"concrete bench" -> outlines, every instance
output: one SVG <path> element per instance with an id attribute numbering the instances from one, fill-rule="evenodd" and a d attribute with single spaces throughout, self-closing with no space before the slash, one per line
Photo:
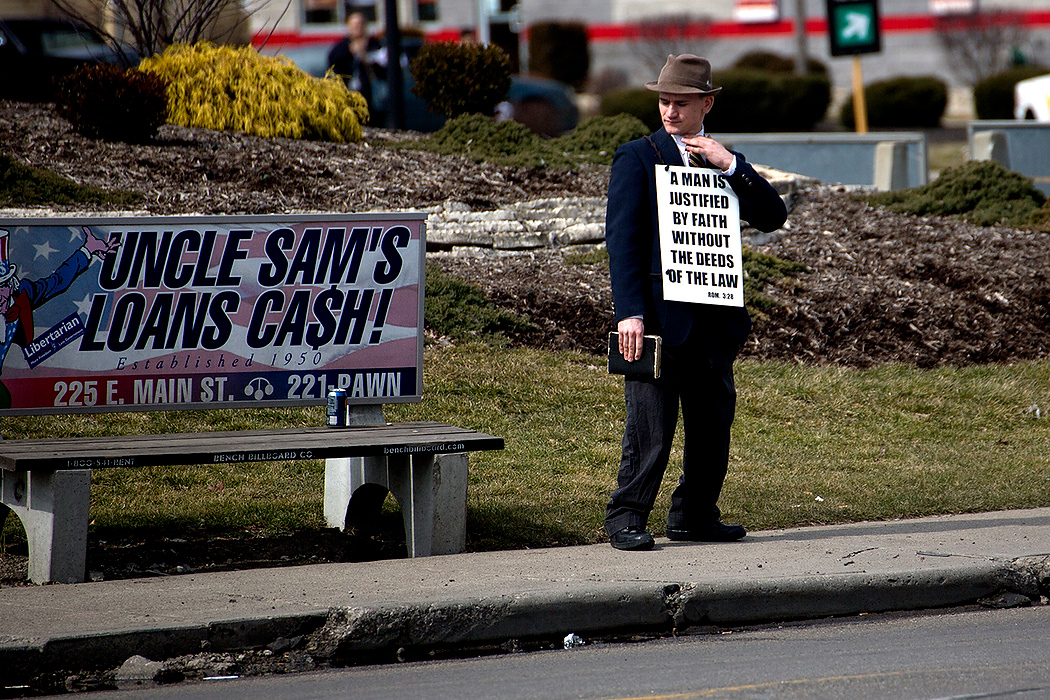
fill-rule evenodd
<path id="1" fill-rule="evenodd" d="M 997 120 L 976 120 L 968 122 L 967 127 L 969 151 L 972 160 L 993 160 L 1007 169 L 1032 178 L 1036 187 L 1050 196 L 1050 124 L 1025 121 Z"/>
<path id="2" fill-rule="evenodd" d="M 91 469 L 315 459 L 326 459 L 324 506 L 328 526 L 339 527 L 368 518 L 390 491 L 402 507 L 409 557 L 462 552 L 465 546 L 466 498 L 469 451 L 503 449 L 504 439 L 438 422 L 383 423 L 381 405 L 351 411 L 351 426 L 343 428 L 320 427 L 198 433 L 71 438 L 0 440 L 0 501 L 19 517 L 26 531 L 29 544 L 29 577 L 34 583 L 83 581 L 85 577 Z"/>
<path id="3" fill-rule="evenodd" d="M 928 165 L 926 136 L 921 132 L 815 133 L 718 133 L 716 138 L 727 147 L 743 152 L 750 163 L 758 163 L 784 171 L 809 176 L 828 184 L 839 183 L 847 185 L 870 186 L 882 192 L 927 185 Z"/>
<path id="4" fill-rule="evenodd" d="M 459 552 L 465 546 L 465 501 L 468 451 L 503 448 L 502 439 L 439 423 L 386 424 L 382 405 L 422 401 L 423 376 L 426 216 L 423 212 L 355 214 L 333 213 L 240 216 L 55 217 L 0 219 L 0 281 L 19 279 L 18 303 L 6 322 L 8 345 L 1 348 L 0 415 L 17 415 L 324 405 L 332 389 L 344 389 L 349 427 L 0 441 L 0 503 L 18 514 L 29 536 L 30 578 L 35 582 L 84 580 L 91 469 L 313 459 L 326 459 L 324 511 L 329 526 L 366 521 L 390 491 L 403 507 L 409 556 Z"/>

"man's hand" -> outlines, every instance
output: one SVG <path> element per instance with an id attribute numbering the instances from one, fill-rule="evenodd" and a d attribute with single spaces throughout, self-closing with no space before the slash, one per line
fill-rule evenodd
<path id="1" fill-rule="evenodd" d="M 85 240 L 84 247 L 89 253 L 102 259 L 118 250 L 120 246 L 120 241 L 116 240 L 105 241 L 95 236 L 87 226 L 82 227 L 85 234 Z"/>
<path id="2" fill-rule="evenodd" d="M 697 135 L 681 139 L 689 152 L 695 153 L 705 158 L 708 163 L 724 171 L 732 164 L 734 155 L 718 142 L 709 137 Z"/>
<path id="3" fill-rule="evenodd" d="M 619 351 L 627 361 L 635 361 L 641 358 L 643 346 L 644 324 L 641 318 L 628 318 L 621 320 L 618 324 Z"/>

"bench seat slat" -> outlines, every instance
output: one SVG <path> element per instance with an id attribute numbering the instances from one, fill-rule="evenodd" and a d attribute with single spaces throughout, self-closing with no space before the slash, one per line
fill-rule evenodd
<path id="1" fill-rule="evenodd" d="M 316 427 L 153 435 L 122 435 L 82 438 L 0 440 L 0 467 L 8 470 L 73 469 L 182 465 L 212 463 L 238 463 L 295 459 L 323 459 L 353 457 L 451 453 L 503 449 L 505 440 L 484 433 L 436 422 L 410 422 L 340 428 Z"/>

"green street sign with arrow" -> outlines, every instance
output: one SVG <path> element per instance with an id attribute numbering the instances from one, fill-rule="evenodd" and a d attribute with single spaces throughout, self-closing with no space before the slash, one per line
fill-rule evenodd
<path id="1" fill-rule="evenodd" d="M 877 0 L 827 0 L 827 18 L 831 56 L 840 56 L 879 52 L 881 48 L 881 41 Z"/>

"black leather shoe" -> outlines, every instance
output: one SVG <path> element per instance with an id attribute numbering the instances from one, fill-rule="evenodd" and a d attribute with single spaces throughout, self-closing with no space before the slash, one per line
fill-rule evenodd
<path id="1" fill-rule="evenodd" d="M 691 529 L 668 527 L 665 532 L 669 540 L 677 541 L 731 542 L 744 538 L 747 534 L 745 528 L 739 525 L 728 525 L 718 520 L 705 527 Z"/>
<path id="2" fill-rule="evenodd" d="M 620 550 L 633 551 L 640 551 L 649 550 L 653 548 L 655 542 L 653 536 L 648 532 L 636 526 L 627 526 L 610 535 L 610 542 L 613 547 Z"/>

